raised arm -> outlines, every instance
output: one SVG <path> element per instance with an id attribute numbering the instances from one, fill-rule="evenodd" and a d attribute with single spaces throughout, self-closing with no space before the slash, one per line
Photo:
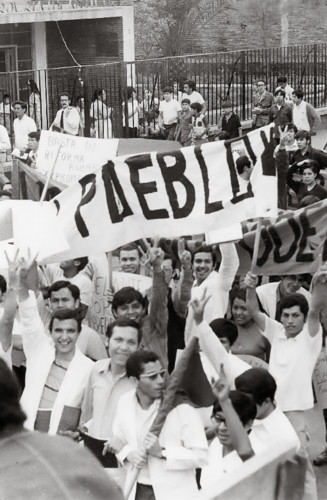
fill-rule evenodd
<path id="1" fill-rule="evenodd" d="M 182 317 L 186 317 L 188 308 L 188 304 L 190 300 L 191 296 L 191 291 L 194 280 L 192 268 L 192 259 L 190 251 L 185 249 L 185 240 L 182 238 L 180 238 L 177 243 L 178 247 L 178 255 L 181 265 L 181 276 L 178 283 L 176 291 L 173 298 L 174 307 L 176 312 Z"/>
<path id="2" fill-rule="evenodd" d="M 223 365 L 221 365 L 218 381 L 215 384 L 213 388 L 213 393 L 218 399 L 226 420 L 226 424 L 231 438 L 232 443 L 240 458 L 244 461 L 253 456 L 254 454 L 247 432 L 233 406 L 229 396 L 229 387 Z"/>
<path id="3" fill-rule="evenodd" d="M 311 337 L 316 336 L 320 330 L 320 314 L 323 310 L 327 302 L 327 263 L 325 262 L 317 271 L 313 277 L 311 287 L 312 294 L 308 316 L 307 320 L 308 324 L 308 330 Z"/>
<path id="4" fill-rule="evenodd" d="M 265 327 L 266 318 L 265 314 L 260 311 L 259 305 L 256 293 L 257 279 L 256 275 L 249 272 L 245 275 L 244 283 L 247 289 L 246 298 L 246 305 L 249 312 L 252 318 L 255 322 L 261 331 L 264 331 Z"/>
<path id="5" fill-rule="evenodd" d="M 236 248 L 234 243 L 221 243 L 219 246 L 222 258 L 220 267 L 218 272 L 220 280 L 221 286 L 224 290 L 228 292 L 230 290 L 239 266 L 239 260 Z M 228 296 L 227 301 L 228 303 Z M 226 308 L 227 310 L 227 303 Z"/>
<path id="6" fill-rule="evenodd" d="M 17 260 L 18 249 L 12 261 L 8 256 L 6 252 L 5 253 L 8 264 L 8 285 L 4 303 L 4 312 L 0 322 L 0 341 L 2 349 L 6 354 L 11 347 L 13 340 L 12 334 L 15 316 L 17 309 L 18 276 L 18 258 Z"/>

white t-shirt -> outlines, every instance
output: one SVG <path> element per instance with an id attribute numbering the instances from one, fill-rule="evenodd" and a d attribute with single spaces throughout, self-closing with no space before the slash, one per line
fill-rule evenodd
<path id="1" fill-rule="evenodd" d="M 195 91 L 193 91 L 190 95 L 185 93 L 183 94 L 182 99 L 187 98 L 185 99 L 189 99 L 191 104 L 197 102 L 203 105 L 205 102 L 202 96 L 199 92 Z"/>
<path id="2" fill-rule="evenodd" d="M 276 401 L 279 407 L 283 411 L 302 411 L 312 408 L 314 403 L 311 380 L 314 368 L 322 347 L 322 328 L 320 327 L 318 333 L 313 337 L 310 336 L 306 322 L 303 329 L 296 337 L 287 338 L 282 324 L 268 317 L 265 317 L 265 328 L 262 333 L 271 342 L 271 351 L 269 365 L 269 371 L 275 379 L 277 384 Z"/>
<path id="3" fill-rule="evenodd" d="M 15 118 L 14 123 L 15 147 L 21 150 L 27 148 L 28 140 L 28 135 L 29 133 L 37 131 L 36 125 L 33 119 L 25 115 L 21 118 L 23 119 Z"/>
<path id="4" fill-rule="evenodd" d="M 307 117 L 306 108 L 307 102 L 303 101 L 298 105 L 294 104 L 293 109 L 293 123 L 297 126 L 298 130 L 305 130 L 310 132 L 310 125 Z"/>
<path id="5" fill-rule="evenodd" d="M 159 112 L 162 113 L 163 119 L 164 124 L 170 124 L 177 123 L 178 116 L 178 112 L 181 110 L 181 106 L 179 102 L 175 99 L 171 99 L 169 102 L 165 101 L 166 100 L 160 102 L 159 108 Z"/>

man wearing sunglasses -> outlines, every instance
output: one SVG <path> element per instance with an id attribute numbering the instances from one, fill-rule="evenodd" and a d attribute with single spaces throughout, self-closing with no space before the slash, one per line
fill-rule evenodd
<path id="1" fill-rule="evenodd" d="M 195 476 L 195 469 L 203 466 L 206 462 L 208 447 L 201 419 L 194 408 L 184 401 L 169 412 L 159 437 L 159 439 L 149 431 L 157 415 L 165 387 L 166 372 L 163 368 L 156 353 L 144 350 L 139 350 L 130 356 L 126 364 L 126 372 L 128 377 L 134 378 L 136 385 L 136 389 L 122 396 L 118 403 L 113 429 L 114 436 L 108 444 L 110 451 L 115 452 L 118 460 L 127 468 L 126 484 L 134 468 L 140 469 L 136 486 L 129 497 L 134 500 L 185 500 L 197 498 L 198 492 Z"/>

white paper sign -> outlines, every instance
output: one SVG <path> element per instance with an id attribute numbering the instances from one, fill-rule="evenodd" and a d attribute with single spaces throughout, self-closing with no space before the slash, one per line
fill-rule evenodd
<path id="1" fill-rule="evenodd" d="M 56 159 L 59 146 L 60 150 L 53 173 L 53 179 L 66 185 L 71 185 L 75 183 L 84 176 L 95 171 L 99 167 L 103 165 L 110 159 L 114 159 L 117 154 L 119 139 L 98 139 L 81 137 L 49 131 L 42 131 L 37 158 L 36 168 L 45 175 L 51 170 Z"/>

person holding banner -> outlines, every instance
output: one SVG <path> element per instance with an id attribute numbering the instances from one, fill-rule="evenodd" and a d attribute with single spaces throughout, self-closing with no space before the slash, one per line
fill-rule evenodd
<path id="1" fill-rule="evenodd" d="M 122 396 L 119 401 L 113 428 L 116 444 L 109 447 L 115 452 L 118 460 L 127 468 L 127 481 L 132 472 L 132 465 L 140 470 L 136 485 L 128 500 L 186 500 L 199 498 L 195 475 L 195 469 L 204 465 L 207 459 L 208 446 L 201 420 L 197 412 L 185 399 L 168 413 L 159 438 L 148 432 L 158 412 L 160 403 L 165 387 L 165 370 L 162 366 L 157 355 L 152 351 L 140 350 L 130 356 L 126 364 L 126 372 L 128 377 L 133 377 L 136 382 L 136 389 Z M 131 415 L 136 416 L 132 420 Z"/>

